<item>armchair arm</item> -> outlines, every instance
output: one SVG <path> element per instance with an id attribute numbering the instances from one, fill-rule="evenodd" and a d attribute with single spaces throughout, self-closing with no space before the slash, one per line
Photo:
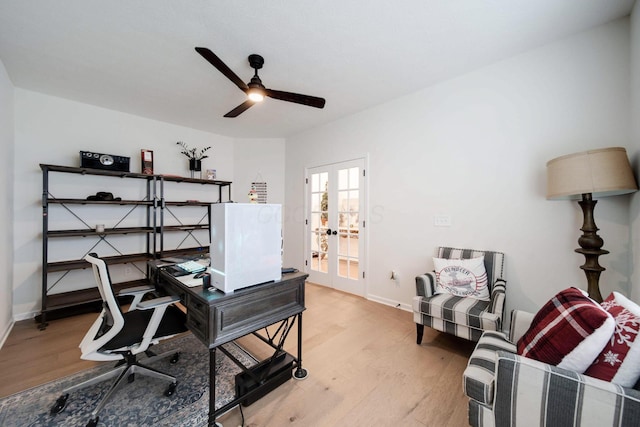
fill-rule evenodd
<path id="1" fill-rule="evenodd" d="M 637 425 L 640 414 L 640 391 L 620 386 L 613 383 L 603 381 L 503 351 L 499 351 L 496 370 L 496 385 L 494 402 L 495 427 L 503 427 L 517 425 L 532 425 L 532 417 L 540 417 L 539 425 L 579 425 L 583 427 Z"/>
<path id="2" fill-rule="evenodd" d="M 422 275 L 416 276 L 416 295 L 424 297 L 432 297 L 435 293 L 435 287 L 436 281 L 434 272 L 428 272 Z"/>
<path id="3" fill-rule="evenodd" d="M 490 311 L 491 313 L 498 314 L 501 318 L 503 313 L 504 307 L 506 287 L 506 281 L 503 279 L 496 279 L 492 287 L 490 298 L 491 302 Z"/>
<path id="4" fill-rule="evenodd" d="M 521 310 L 515 310 L 511 311 L 511 320 L 509 334 L 509 341 L 515 344 L 524 334 L 528 330 L 535 315 L 531 313 Z"/>

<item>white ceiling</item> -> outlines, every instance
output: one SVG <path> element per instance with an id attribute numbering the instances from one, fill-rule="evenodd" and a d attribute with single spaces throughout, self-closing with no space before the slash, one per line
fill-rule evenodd
<path id="1" fill-rule="evenodd" d="M 0 0 L 0 59 L 17 87 L 233 137 L 285 137 L 357 112 L 549 42 L 628 15 L 635 0 L 212 0 Z M 253 74 L 246 57 L 255 52 L 266 58 L 260 77 L 267 88 L 324 97 L 327 101 L 323 110 L 267 98 L 236 118 L 223 118 L 224 114 L 244 101 L 244 94 L 193 50 L 197 45 L 211 49 L 246 83 Z"/>

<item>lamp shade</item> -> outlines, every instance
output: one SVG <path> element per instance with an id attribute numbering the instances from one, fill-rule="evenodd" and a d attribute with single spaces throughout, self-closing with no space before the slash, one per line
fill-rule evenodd
<path id="1" fill-rule="evenodd" d="M 613 147 L 601 149 L 591 150 L 563 156 L 550 160 L 547 164 L 547 199 L 579 199 L 582 194 L 590 193 L 594 196 L 604 197 L 629 193 L 639 190 L 636 183 L 625 149 L 621 147 Z"/>

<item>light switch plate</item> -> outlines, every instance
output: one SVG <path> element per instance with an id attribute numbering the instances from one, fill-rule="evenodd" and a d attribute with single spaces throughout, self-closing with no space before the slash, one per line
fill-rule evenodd
<path id="1" fill-rule="evenodd" d="M 449 215 L 436 215 L 432 218 L 434 218 L 434 226 L 439 227 L 450 227 L 451 225 L 451 216 Z"/>

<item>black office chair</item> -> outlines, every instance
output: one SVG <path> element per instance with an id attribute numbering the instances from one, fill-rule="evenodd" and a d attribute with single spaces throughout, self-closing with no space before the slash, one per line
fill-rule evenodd
<path id="1" fill-rule="evenodd" d="M 83 258 L 92 265 L 98 288 L 103 301 L 103 309 L 79 345 L 82 359 L 97 361 L 120 361 L 112 370 L 64 390 L 50 411 L 54 415 L 63 411 L 70 393 L 115 377 L 115 381 L 94 410 L 87 426 L 96 426 L 98 422 L 98 414 L 103 408 L 114 391 L 125 379 L 132 382 L 136 373 L 168 381 L 170 384 L 165 393 L 167 397 L 174 393 L 177 383 L 175 378 L 145 365 L 160 359 L 172 356 L 171 363 L 177 362 L 179 355 L 177 350 L 155 355 L 148 348 L 164 339 L 186 331 L 186 316 L 174 304 L 179 298 L 169 296 L 142 301 L 143 296 L 155 288 L 148 285 L 124 290 L 118 295 L 130 295 L 134 297 L 128 311 L 123 313 L 113 291 L 106 263 L 93 252 Z M 136 358 L 139 353 L 146 353 L 147 357 L 143 366 Z"/>

